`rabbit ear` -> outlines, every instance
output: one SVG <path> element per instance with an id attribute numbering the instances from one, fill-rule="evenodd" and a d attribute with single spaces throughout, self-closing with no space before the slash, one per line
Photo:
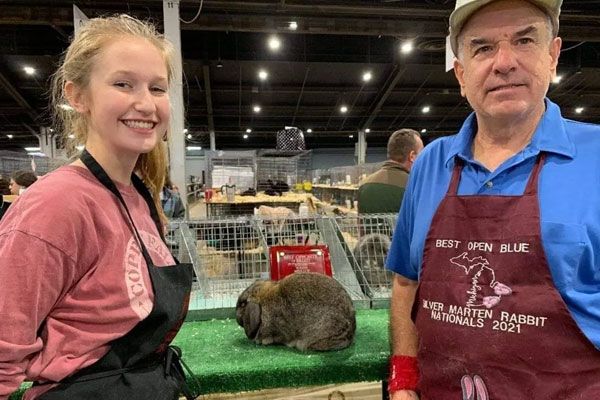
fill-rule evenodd
<path id="1" fill-rule="evenodd" d="M 250 339 L 254 339 L 257 334 L 261 324 L 261 309 L 260 305 L 252 301 L 248 301 L 244 309 L 244 312 L 242 318 L 242 324 L 244 328 L 246 336 Z"/>
<path id="2" fill-rule="evenodd" d="M 463 400 L 475 400 L 475 391 L 473 379 L 469 376 L 468 375 L 464 375 L 461 379 L 461 385 L 463 393 Z"/>
<path id="3" fill-rule="evenodd" d="M 474 379 L 474 383 L 476 388 L 477 396 L 477 400 L 489 400 L 489 395 L 485 384 L 483 380 L 479 375 L 475 375 L 473 379 Z"/>

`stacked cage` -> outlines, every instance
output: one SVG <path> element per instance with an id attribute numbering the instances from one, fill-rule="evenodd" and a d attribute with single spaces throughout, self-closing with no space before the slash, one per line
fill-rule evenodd
<path id="1" fill-rule="evenodd" d="M 384 163 L 383 162 L 380 162 L 376 163 L 367 163 L 355 166 L 357 167 L 358 183 L 366 177 L 372 174 L 378 170 L 382 167 Z"/>
<path id="2" fill-rule="evenodd" d="M 336 167 L 328 169 L 319 169 L 311 170 L 310 173 L 313 183 L 317 184 L 338 185 L 357 185 L 362 179 L 378 170 L 383 164 L 381 161 L 376 163 L 368 163 L 357 165 Z"/>
<path id="3" fill-rule="evenodd" d="M 238 190 L 242 191 L 249 188 L 256 189 L 256 151 L 206 151 L 208 174 L 208 186 L 214 188 L 220 188 L 225 185 L 235 185 Z"/>
<path id="4" fill-rule="evenodd" d="M 34 157 L 15 152 L 7 151 L 0 151 L 0 175 L 7 177 L 11 175 L 14 171 L 23 170 L 34 171 L 38 175 L 43 175 L 65 164 L 68 161 L 60 159 L 54 159 L 46 157 Z"/>
<path id="5" fill-rule="evenodd" d="M 284 182 L 290 187 L 297 183 L 301 183 L 310 179 L 311 155 L 311 151 L 292 151 L 270 150 L 264 150 L 259 153 L 257 160 L 257 190 L 265 190 L 271 187 L 271 182 Z"/>
<path id="6" fill-rule="evenodd" d="M 354 165 L 355 166 L 343 166 L 331 168 L 330 170 L 331 181 L 332 185 L 340 186 L 347 185 L 357 185 L 359 178 L 359 173 L 358 166 Z"/>
<path id="7" fill-rule="evenodd" d="M 335 205 L 344 205 L 348 208 L 356 208 L 355 202 L 358 195 L 357 191 L 361 180 L 378 170 L 382 165 L 382 163 L 371 163 L 351 166 L 337 167 L 325 170 L 322 169 L 312 170 L 311 174 L 313 185 L 313 191 L 316 197 L 325 202 Z"/>

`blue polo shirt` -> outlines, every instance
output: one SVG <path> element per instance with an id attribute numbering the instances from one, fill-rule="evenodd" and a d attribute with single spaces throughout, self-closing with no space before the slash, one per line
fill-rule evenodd
<path id="1" fill-rule="evenodd" d="M 600 126 L 563 119 L 557 105 L 546 99 L 546 110 L 530 142 L 523 150 L 506 161 L 492 172 L 473 159 L 471 148 L 472 138 L 476 130 L 476 119 L 473 113 L 465 121 L 458 134 L 438 139 L 430 144 L 422 151 L 412 169 L 386 263 L 387 268 L 412 280 L 418 280 L 421 269 L 424 243 L 434 214 L 447 191 L 456 155 L 465 161 L 458 189 L 458 195 L 522 195 L 539 151 L 548 152 L 539 179 L 539 191 L 542 241 L 555 285 L 579 327 L 595 346 L 600 350 Z"/>

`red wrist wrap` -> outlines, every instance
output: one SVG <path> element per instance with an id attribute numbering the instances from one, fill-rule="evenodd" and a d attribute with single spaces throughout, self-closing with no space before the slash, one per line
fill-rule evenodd
<path id="1" fill-rule="evenodd" d="M 390 361 L 390 373 L 388 381 L 388 391 L 391 393 L 401 390 L 407 390 L 416 391 L 419 378 L 419 373 L 417 361 L 417 358 L 408 356 L 392 355 Z"/>

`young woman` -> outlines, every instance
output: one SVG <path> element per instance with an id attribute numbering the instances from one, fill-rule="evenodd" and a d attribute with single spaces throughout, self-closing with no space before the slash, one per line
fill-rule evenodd
<path id="1" fill-rule="evenodd" d="M 71 144 L 84 144 L 85 148 L 75 162 L 43 177 L 16 201 L 0 224 L 0 364 L 0 399 L 5 399 L 25 379 L 34 381 L 34 386 L 24 394 L 26 400 L 91 399 L 177 399 L 181 390 L 191 399 L 175 349 L 168 346 L 181 326 L 187 311 L 192 274 L 190 265 L 176 264 L 162 238 L 162 214 L 159 193 L 163 186 L 166 163 L 164 138 L 169 124 L 170 109 L 168 89 L 173 73 L 170 45 L 152 26 L 124 15 L 90 20 L 74 38 L 53 81 L 53 104 L 62 133 L 76 135 Z M 63 110 L 68 103 L 74 110 Z"/>

